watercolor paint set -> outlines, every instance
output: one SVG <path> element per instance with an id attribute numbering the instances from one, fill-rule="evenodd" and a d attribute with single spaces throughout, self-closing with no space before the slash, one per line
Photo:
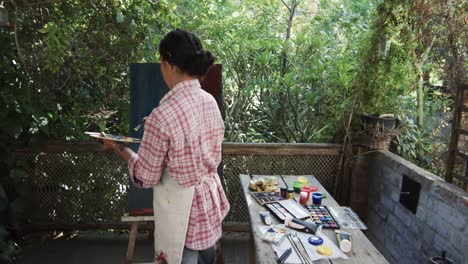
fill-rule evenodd
<path id="1" fill-rule="evenodd" d="M 314 223 L 318 225 L 322 225 L 323 228 L 335 229 L 339 229 L 340 227 L 338 223 L 330 212 L 326 206 L 320 205 L 305 205 L 306 209 L 310 212 L 311 217 Z"/>

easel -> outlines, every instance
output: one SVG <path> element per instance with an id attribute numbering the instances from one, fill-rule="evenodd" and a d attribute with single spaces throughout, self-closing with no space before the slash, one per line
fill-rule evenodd
<path id="1" fill-rule="evenodd" d="M 139 221 L 140 222 L 154 221 L 154 216 L 130 216 L 126 213 L 121 219 L 122 222 L 129 222 L 131 223 L 131 227 L 129 237 L 127 252 L 125 260 L 125 264 L 132 264 L 132 259 L 134 254 L 134 250 L 136 238 L 137 237 Z"/>

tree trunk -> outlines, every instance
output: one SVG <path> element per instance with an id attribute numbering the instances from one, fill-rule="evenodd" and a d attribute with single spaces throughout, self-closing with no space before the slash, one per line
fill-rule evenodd
<path id="1" fill-rule="evenodd" d="M 422 69 L 422 65 L 418 64 L 416 65 L 417 71 L 417 121 L 417 125 L 419 129 L 422 129 L 424 124 L 424 74 Z"/>

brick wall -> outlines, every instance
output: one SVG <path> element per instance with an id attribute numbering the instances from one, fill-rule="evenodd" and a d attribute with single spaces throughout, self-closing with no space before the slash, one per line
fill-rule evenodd
<path id="1" fill-rule="evenodd" d="M 355 163 L 357 167 L 354 171 L 352 181 L 351 206 L 362 212 L 364 207 L 366 214 L 362 216 L 366 221 L 368 228 L 366 234 L 372 242 L 387 259 L 391 263 L 428 263 L 428 259 L 433 256 L 440 256 L 442 250 L 447 250 L 447 256 L 456 263 L 468 263 L 468 194 L 461 189 L 444 181 L 435 175 L 387 151 L 368 152 L 357 158 Z M 420 193 L 415 214 L 400 203 L 400 196 L 403 174 L 420 184 Z M 363 185 L 367 185 L 368 194 L 367 199 L 358 198 L 366 193 L 362 191 Z"/>

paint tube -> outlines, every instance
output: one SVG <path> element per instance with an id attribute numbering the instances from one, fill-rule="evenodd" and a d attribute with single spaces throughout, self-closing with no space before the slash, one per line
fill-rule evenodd
<path id="1" fill-rule="evenodd" d="M 343 231 L 337 230 L 335 230 L 336 235 L 339 246 L 341 250 L 345 253 L 347 253 L 351 251 L 352 247 L 352 241 L 351 234 L 348 233 Z"/>
<path id="2" fill-rule="evenodd" d="M 321 232 L 322 226 L 323 225 L 316 225 L 315 223 L 302 221 L 298 219 L 288 216 L 284 221 L 285 226 L 287 226 L 296 229 L 296 230 L 312 234 L 316 234 Z"/>
<path id="3" fill-rule="evenodd" d="M 270 225 L 272 224 L 272 220 L 269 212 L 260 212 L 260 216 L 262 220 L 266 225 Z"/>

